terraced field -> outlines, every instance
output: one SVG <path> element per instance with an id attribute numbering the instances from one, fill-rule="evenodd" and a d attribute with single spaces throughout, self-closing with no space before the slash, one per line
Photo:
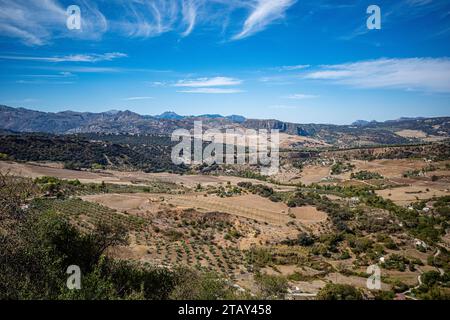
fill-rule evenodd
<path id="1" fill-rule="evenodd" d="M 192 208 L 201 212 L 222 212 L 241 217 L 275 225 L 283 225 L 295 219 L 302 223 L 308 225 L 323 222 L 328 218 L 326 214 L 317 210 L 313 207 L 306 207 L 290 208 L 283 203 L 279 202 L 273 202 L 260 196 L 251 194 L 227 198 L 223 198 L 215 196 L 195 193 L 193 194 L 177 195 L 151 196 L 147 194 L 107 194 L 87 196 L 82 198 L 88 201 L 93 201 L 113 208 L 119 210 L 124 210 L 137 214 L 140 212 L 154 212 L 157 208 L 158 204 L 166 203 L 172 206 L 184 209 L 188 209 Z"/>
<path id="2" fill-rule="evenodd" d="M 85 229 L 89 229 L 93 223 L 104 221 L 112 225 L 120 225 L 131 231 L 144 231 L 148 225 L 148 221 L 135 216 L 122 213 L 110 208 L 94 203 L 83 201 L 78 198 L 72 198 L 63 200 L 55 199 L 36 199 L 32 205 L 36 208 L 42 211 L 53 211 L 66 217 L 82 228 Z"/>

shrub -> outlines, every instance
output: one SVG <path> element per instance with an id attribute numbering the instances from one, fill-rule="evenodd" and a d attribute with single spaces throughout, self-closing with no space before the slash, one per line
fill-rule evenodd
<path id="1" fill-rule="evenodd" d="M 341 162 L 338 162 L 332 166 L 331 169 L 331 173 L 332 175 L 336 175 L 347 172 L 351 171 L 356 167 L 350 163 L 345 163 L 345 164 Z"/>
<path id="2" fill-rule="evenodd" d="M 362 300 L 363 296 L 361 292 L 353 286 L 341 284 L 328 284 L 320 290 L 316 298 L 318 300 Z"/>
<path id="3" fill-rule="evenodd" d="M 287 292 L 288 286 L 288 282 L 286 278 L 281 276 L 262 274 L 255 275 L 255 280 L 258 287 L 263 298 L 270 299 L 283 299 Z"/>
<path id="4" fill-rule="evenodd" d="M 382 179 L 383 179 L 383 176 L 378 173 L 374 172 L 364 171 L 359 171 L 359 172 L 351 174 L 351 179 L 363 180 Z"/>

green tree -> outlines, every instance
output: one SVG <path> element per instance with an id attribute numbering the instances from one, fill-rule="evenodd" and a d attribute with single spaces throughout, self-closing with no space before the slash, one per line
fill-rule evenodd
<path id="1" fill-rule="evenodd" d="M 317 300 L 362 300 L 363 298 L 361 291 L 352 286 L 343 284 L 328 284 L 320 290 L 317 296 Z"/>
<path id="2" fill-rule="evenodd" d="M 286 278 L 282 276 L 262 274 L 255 275 L 255 280 L 260 292 L 262 297 L 266 299 L 283 299 L 287 292 L 288 286 L 288 282 Z"/>

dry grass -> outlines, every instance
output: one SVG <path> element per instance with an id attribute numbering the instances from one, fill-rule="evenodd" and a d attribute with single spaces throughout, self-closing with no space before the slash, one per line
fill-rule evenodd
<path id="1" fill-rule="evenodd" d="M 403 187 L 399 187 L 395 188 L 376 191 L 378 195 L 391 200 L 395 203 L 399 205 L 406 205 L 412 202 L 419 200 L 423 200 L 430 199 L 434 197 L 448 196 L 450 193 L 446 188 L 439 187 L 434 184 L 430 183 L 429 184 L 423 183 L 425 184 L 419 184 Z"/>
<path id="2" fill-rule="evenodd" d="M 211 196 L 206 197 L 202 194 L 194 193 L 196 194 L 178 195 L 151 196 L 148 194 L 105 194 L 84 196 L 82 199 L 88 201 L 95 202 L 120 211 L 126 211 L 133 214 L 144 212 L 155 212 L 162 208 L 160 205 L 166 203 L 178 208 L 185 209 L 191 208 L 203 212 L 210 212 L 215 211 L 222 212 L 275 225 L 284 225 L 293 219 L 288 214 L 295 215 L 295 220 L 303 224 L 308 225 L 326 221 L 327 217 L 326 213 L 319 211 L 313 207 L 309 207 L 289 208 L 286 204 L 279 202 L 273 202 L 267 199 L 257 195 L 246 195 L 228 198 L 222 198 L 215 196 Z"/>
<path id="3" fill-rule="evenodd" d="M 427 134 L 424 132 L 420 130 L 409 130 L 405 129 L 405 130 L 394 132 L 398 135 L 402 137 L 409 138 L 423 138 L 427 137 Z"/>

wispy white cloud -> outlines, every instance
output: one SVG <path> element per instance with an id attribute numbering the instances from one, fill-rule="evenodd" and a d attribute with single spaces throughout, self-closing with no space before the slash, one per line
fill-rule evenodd
<path id="1" fill-rule="evenodd" d="M 307 99 L 318 98 L 318 96 L 317 95 L 303 94 L 292 94 L 285 97 L 286 99 L 299 100 Z"/>
<path id="2" fill-rule="evenodd" d="M 77 73 L 127 73 L 131 74 L 142 73 L 146 74 L 149 73 L 160 74 L 172 72 L 168 70 L 162 70 L 142 68 L 134 68 L 112 67 L 102 67 L 81 65 L 77 62 L 73 62 L 75 63 L 69 65 L 47 64 L 43 65 L 43 64 L 28 66 L 25 68 L 33 70 L 58 71 L 61 76 L 69 77 L 70 76 L 76 76 Z M 146 82 L 148 84 L 152 86 L 157 86 L 156 83 Z M 163 86 L 166 84 L 161 81 L 159 86 Z"/>
<path id="3" fill-rule="evenodd" d="M 155 0 L 151 1 L 141 0 L 120 0 L 116 3 L 119 5 L 121 11 L 121 15 L 110 22 L 111 28 L 116 31 L 130 37 L 140 37 L 144 38 L 149 37 L 154 37 L 173 30 L 178 19 L 179 7 L 179 2 L 173 0 L 169 1 L 165 0 Z"/>
<path id="4" fill-rule="evenodd" d="M 242 31 L 234 36 L 233 39 L 236 40 L 245 38 L 265 29 L 269 24 L 275 21 L 284 17 L 287 10 L 290 7 L 297 1 L 295 0 L 258 0 L 255 4 L 251 13 L 245 22 Z"/>
<path id="5" fill-rule="evenodd" d="M 18 38 L 24 43 L 28 45 L 43 45 L 51 36 L 50 24 L 62 24 L 65 19 L 65 10 L 54 1 L 36 1 L 32 0 L 28 1 L 14 0 L 0 0 L 0 35 Z"/>
<path id="6" fill-rule="evenodd" d="M 428 16 L 434 23 L 437 27 L 441 28 L 441 32 L 445 32 L 445 29 L 449 27 L 448 20 L 443 17 L 438 18 L 436 13 L 448 11 L 448 1 L 418 0 L 399 0 L 395 1 L 387 1 L 381 5 L 382 23 L 382 30 L 398 28 L 403 24 L 408 23 L 416 23 L 417 20 Z M 338 37 L 339 40 L 348 41 L 367 34 L 371 31 L 366 26 L 365 20 L 357 20 L 351 21 L 346 25 L 352 26 L 352 31 L 345 33 Z M 353 10 L 360 10 L 356 5 Z"/>
<path id="7" fill-rule="evenodd" d="M 407 3 L 412 6 L 422 6 L 430 3 L 434 0 L 406 0 L 406 4 Z"/>
<path id="8" fill-rule="evenodd" d="M 154 99 L 154 97 L 148 96 L 147 96 L 139 96 L 135 97 L 131 97 L 125 98 L 122 100 L 129 101 L 146 100 L 148 100 Z"/>
<path id="9" fill-rule="evenodd" d="M 232 94 L 239 93 L 243 92 L 243 91 L 239 89 L 225 88 L 195 88 L 193 89 L 189 89 L 177 91 L 177 92 L 182 93 L 186 93 L 205 94 Z"/>
<path id="10" fill-rule="evenodd" d="M 284 17 L 286 10 L 297 0 L 122 0 L 108 1 L 108 10 L 104 9 L 106 5 L 106 1 L 98 1 L 78 0 L 75 4 L 79 5 L 82 13 L 81 30 L 67 30 L 66 25 L 66 7 L 58 0 L 0 0 L 0 35 L 18 39 L 24 44 L 32 46 L 39 46 L 50 44 L 54 39 L 63 38 L 99 39 L 107 32 L 112 32 L 127 37 L 139 37 L 143 38 L 159 36 L 168 32 L 176 32 L 183 37 L 190 35 L 198 25 L 210 27 L 214 25 L 221 35 L 234 32 L 238 27 L 241 31 L 233 36 L 234 40 L 246 38 L 268 27 L 271 23 Z M 250 13 L 242 19 L 233 13 L 240 10 L 246 10 Z"/>
<path id="11" fill-rule="evenodd" d="M 282 71 L 295 71 L 305 69 L 310 67 L 310 65 L 291 65 L 289 66 L 283 66 L 274 68 L 275 70 Z"/>
<path id="12" fill-rule="evenodd" d="M 54 38 L 67 37 L 89 39 L 98 39 L 107 29 L 107 23 L 106 19 L 93 2 L 84 0 L 79 0 L 77 4 L 81 7 L 83 14 L 82 29 L 76 32 L 68 30 L 66 26 L 66 8 L 61 5 L 57 0 L 0 0 L 0 35 L 18 39 L 23 43 L 30 46 L 40 46 L 50 43 Z"/>
<path id="13" fill-rule="evenodd" d="M 147 81 L 144 83 L 152 87 L 166 87 L 168 85 L 167 82 L 161 81 Z"/>
<path id="14" fill-rule="evenodd" d="M 66 67 L 62 68 L 67 71 L 64 72 L 79 73 L 115 73 L 122 72 L 124 71 L 120 68 L 108 67 L 85 67 L 82 66 L 78 67 Z M 54 68 L 46 67 L 42 69 L 53 70 L 58 70 L 61 68 Z"/>
<path id="15" fill-rule="evenodd" d="M 117 52 L 111 52 L 113 53 L 95 54 L 76 54 L 63 56 L 41 57 L 27 56 L 5 55 L 0 56 L 0 59 L 13 60 L 39 61 L 48 62 L 56 62 L 54 63 L 63 62 L 89 62 L 91 63 L 103 61 L 110 61 L 119 58 L 127 57 L 127 55 L 123 53 Z"/>
<path id="16" fill-rule="evenodd" d="M 75 83 L 76 75 L 70 72 L 65 71 L 54 74 L 30 74 L 20 75 L 23 79 L 15 81 L 18 84 L 71 84 Z M 33 101 L 28 101 L 31 102 Z"/>
<path id="17" fill-rule="evenodd" d="M 21 84 L 40 85 L 62 85 L 73 84 L 76 82 L 72 81 L 58 81 L 40 80 L 18 80 L 14 83 Z"/>
<path id="18" fill-rule="evenodd" d="M 237 79 L 228 77 L 215 77 L 211 78 L 203 78 L 183 80 L 179 80 L 178 82 L 173 85 L 176 87 L 190 87 L 194 88 L 199 87 L 210 87 L 227 86 L 231 86 L 238 85 L 242 83 L 242 80 Z"/>
<path id="19" fill-rule="evenodd" d="M 212 94 L 231 94 L 244 92 L 240 89 L 236 88 L 222 88 L 220 87 L 236 86 L 241 84 L 242 80 L 234 78 L 228 77 L 213 77 L 211 78 L 206 78 L 188 79 L 180 80 L 172 85 L 175 87 L 187 88 L 189 89 L 180 90 L 176 92 L 183 93 Z"/>
<path id="20" fill-rule="evenodd" d="M 73 73 L 69 72 L 60 72 L 57 74 L 32 74 L 22 75 L 22 77 L 33 78 L 66 78 L 75 76 Z"/>
<path id="21" fill-rule="evenodd" d="M 197 9 L 199 4 L 197 1 L 193 0 L 182 0 L 182 13 L 183 21 L 186 25 L 186 29 L 182 34 L 182 36 L 187 36 L 193 31 L 197 18 Z"/>
<path id="22" fill-rule="evenodd" d="M 382 59 L 333 65 L 323 66 L 318 70 L 305 75 L 305 79 L 324 80 L 331 81 L 340 84 L 361 88 L 391 88 L 429 92 L 450 92 L 450 58 L 407 58 L 405 59 Z"/>
<path id="23" fill-rule="evenodd" d="M 26 99 L 13 100 L 7 101 L 7 103 L 14 104 L 23 104 L 34 103 L 39 101 L 39 99 L 33 98 L 24 98 Z"/>

